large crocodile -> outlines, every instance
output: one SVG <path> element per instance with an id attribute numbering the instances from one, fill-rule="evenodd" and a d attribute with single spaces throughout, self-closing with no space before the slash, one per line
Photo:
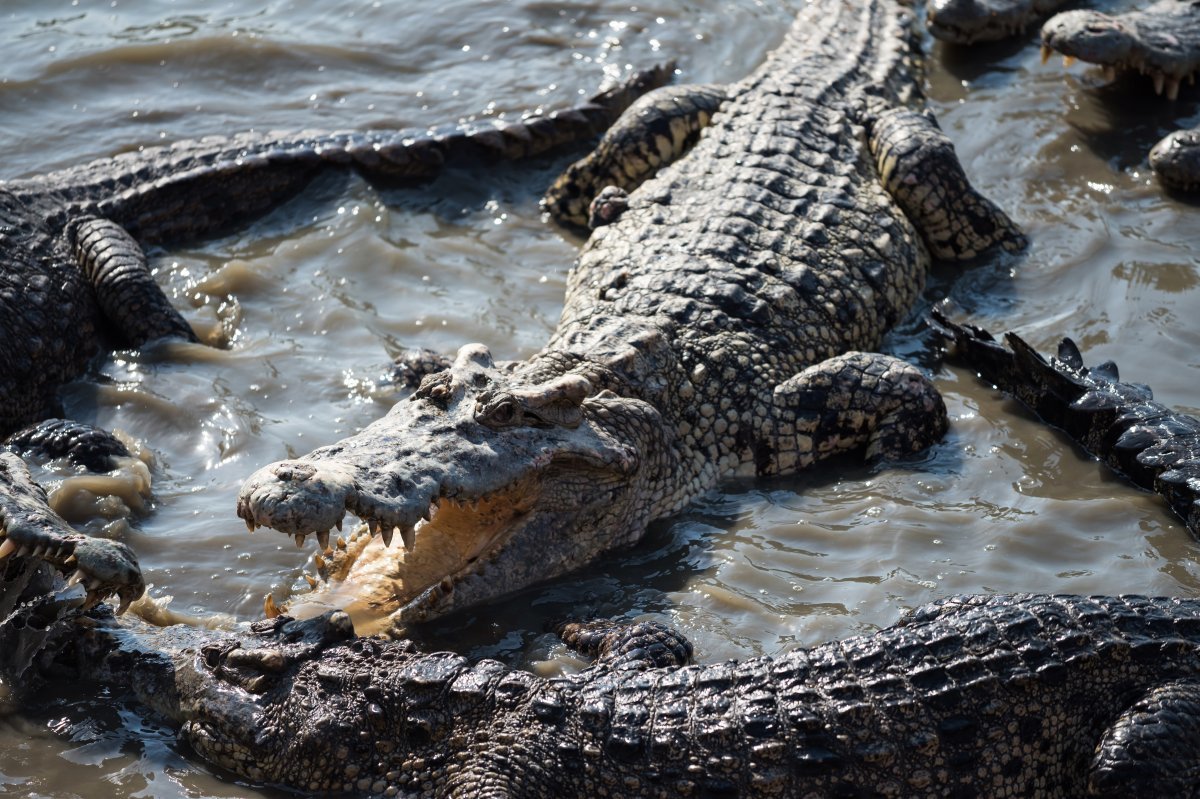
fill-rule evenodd
<path id="1" fill-rule="evenodd" d="M 1018 596 L 954 597 L 922 607 L 888 629 L 767 658 L 685 667 L 691 648 L 673 631 L 651 623 L 566 625 L 563 639 L 599 660 L 581 674 L 546 679 L 487 660 L 473 663 L 453 653 L 419 654 L 410 643 L 354 636 L 349 616 L 337 610 L 299 623 L 280 616 L 237 634 L 204 634 L 174 628 L 140 636 L 129 628 L 99 627 L 76 636 L 76 662 L 86 675 L 132 691 L 143 703 L 181 724 L 181 737 L 197 754 L 245 779 L 304 791 L 375 797 L 510 797 L 851 796 L 936 797 L 1196 796 L 1200 763 L 1193 740 L 1200 729 L 1200 599 Z"/>
<path id="2" fill-rule="evenodd" d="M 947 419 L 940 397 L 919 370 L 897 359 L 864 352 L 910 310 L 922 287 L 930 257 L 971 259 L 994 245 L 1017 251 L 1026 241 L 1005 215 L 969 187 L 948 140 L 920 108 L 920 57 L 912 11 L 894 0 L 856 0 L 804 7 L 783 43 L 752 76 L 719 92 L 725 98 L 692 149 L 629 195 L 619 219 L 592 234 L 571 273 L 561 322 L 546 348 L 525 362 L 497 366 L 483 345 L 464 346 L 448 369 L 428 376 L 413 395 L 356 436 L 258 471 L 244 483 L 237 510 L 251 528 L 264 524 L 298 538 L 316 534 L 326 572 L 347 578 L 309 601 L 404 621 L 419 620 L 566 572 L 604 552 L 639 540 L 650 521 L 676 511 L 735 471 L 783 475 L 835 454 L 864 450 L 869 457 L 895 457 L 918 451 L 940 437 Z M 692 125 L 648 131 L 624 171 L 640 178 L 646 164 L 665 158 Z M 349 511 L 367 523 L 372 534 L 332 547 L 330 535 Z M 671 103 L 707 116 L 709 102 L 680 103 L 675 93 Z M 393 555 L 382 546 L 402 537 L 405 551 Z M 609 169 L 588 167 L 576 173 L 611 175 Z"/>
<path id="3" fill-rule="evenodd" d="M 1074 59 L 1102 66 L 1111 77 L 1121 71 L 1134 71 L 1150 76 L 1156 94 L 1165 95 L 1168 100 L 1176 100 L 1182 85 L 1194 85 L 1200 70 L 1200 3 L 1195 0 L 1161 0 L 1146 9 L 1113 16 L 1093 11 L 1071 11 L 1056 15 L 1042 27 L 1043 54 L 1058 50 L 1067 62 Z M 1154 145 L 1149 154 L 1149 162 L 1160 182 L 1172 189 L 1187 192 L 1200 191 L 1200 127 L 1172 132 Z"/>
<path id="4" fill-rule="evenodd" d="M 72 424 L 46 420 L 59 411 L 58 390 L 63 383 L 82 374 L 91 358 L 106 346 L 138 347 L 161 337 L 196 343 L 197 336 L 155 283 L 142 248 L 215 234 L 249 222 L 290 198 L 327 168 L 351 168 L 374 181 L 411 181 L 432 178 L 446 162 L 525 157 L 599 134 L 639 95 L 666 82 L 675 69 L 670 65 L 635 74 L 572 110 L 531 115 L 517 122 L 483 122 L 421 130 L 280 134 L 248 133 L 230 137 L 216 136 L 135 151 L 35 177 L 0 182 L 0 404 L 0 442 L 19 452 L 52 444 L 51 458 L 69 452 L 77 462 L 105 462 L 119 442 Z M 136 561 L 128 549 L 100 539 L 81 546 L 80 535 L 47 526 L 14 523 L 21 515 L 20 496 L 0 498 L 0 560 L 15 552 L 41 554 L 58 567 L 77 569 L 91 590 L 91 601 L 117 590 L 123 606 L 143 589 Z"/>

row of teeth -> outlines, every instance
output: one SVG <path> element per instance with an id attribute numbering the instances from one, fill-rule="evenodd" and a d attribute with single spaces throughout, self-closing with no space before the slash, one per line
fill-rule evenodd
<path id="1" fill-rule="evenodd" d="M 61 563 L 63 567 L 69 569 L 77 565 L 77 561 L 73 554 L 68 554 L 73 550 L 73 546 L 69 541 L 60 546 L 41 544 L 35 546 L 27 545 L 18 545 L 7 533 L 5 526 L 0 519 L 0 534 L 5 538 L 0 544 L 0 562 L 13 555 L 41 559 L 54 564 Z M 105 586 L 104 581 L 94 575 L 90 575 L 81 568 L 76 568 L 67 581 L 67 587 L 82 584 L 88 593 L 84 608 L 93 606 L 103 598 L 102 591 Z M 131 603 L 130 599 L 122 598 L 116 615 L 122 615 Z"/>
<path id="2" fill-rule="evenodd" d="M 1196 75 L 1194 71 L 1183 77 L 1170 76 L 1160 71 L 1151 71 L 1144 68 L 1138 68 L 1142 74 L 1149 74 L 1152 79 L 1156 95 L 1166 95 L 1167 99 L 1173 101 L 1177 99 L 1182 81 L 1186 78 L 1190 86 L 1194 86 L 1196 82 Z M 1115 80 L 1118 71 L 1116 67 L 1111 65 L 1098 65 L 1102 69 L 1105 80 L 1110 82 Z M 1049 46 L 1041 45 L 1041 60 L 1043 64 L 1047 63 L 1053 52 Z M 1077 60 L 1075 56 L 1063 55 L 1062 60 L 1064 68 L 1069 68 L 1075 64 Z"/>
<path id="3" fill-rule="evenodd" d="M 434 518 L 443 502 L 451 502 L 460 507 L 478 512 L 480 502 L 488 497 L 486 495 L 472 500 L 461 500 L 445 497 L 434 498 L 415 525 L 400 524 L 394 525 L 377 519 L 363 518 L 371 534 L 380 536 L 385 546 L 390 547 L 396 534 L 400 535 L 405 550 L 411 552 L 415 547 L 417 532 Z M 316 537 L 320 553 L 330 553 L 331 530 L 311 532 Z M 294 533 L 294 539 L 297 547 L 303 547 L 308 533 Z M 258 529 L 259 525 L 251 519 L 244 519 L 247 528 L 251 533 Z M 346 543 L 340 536 L 336 541 L 336 546 L 341 549 L 345 549 Z M 336 521 L 336 528 L 340 533 L 343 528 L 342 520 Z"/>

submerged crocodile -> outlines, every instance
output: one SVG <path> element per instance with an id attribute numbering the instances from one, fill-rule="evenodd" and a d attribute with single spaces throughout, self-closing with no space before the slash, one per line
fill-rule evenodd
<path id="1" fill-rule="evenodd" d="M 971 259 L 993 246 L 1018 251 L 1026 240 L 1005 215 L 970 188 L 949 142 L 922 109 L 920 59 L 912 10 L 893 0 L 852 0 L 804 6 L 787 38 L 751 76 L 727 88 L 700 87 L 700 100 L 683 102 L 675 89 L 665 104 L 711 120 L 692 149 L 628 194 L 616 219 L 592 233 L 570 275 L 561 323 L 544 349 L 525 362 L 496 365 L 483 345 L 465 345 L 445 370 L 427 376 L 410 398 L 355 436 L 258 471 L 243 484 L 237 511 L 250 528 L 267 525 L 298 539 L 315 533 L 323 572 L 341 578 L 303 601 L 402 622 L 420 620 L 567 572 L 609 550 L 637 542 L 651 521 L 676 511 L 732 473 L 787 474 L 834 455 L 864 450 L 868 457 L 897 457 L 918 451 L 939 438 L 946 424 L 944 404 L 920 371 L 900 360 L 866 352 L 909 311 L 922 288 L 930 257 Z M 589 196 L 623 173 L 635 183 L 698 126 L 657 111 L 618 170 L 589 159 L 566 180 L 598 175 L 598 181 L 564 194 Z M 347 511 L 365 521 L 371 534 L 330 544 Z M 394 553 L 384 548 L 396 534 L 405 544 Z"/>
<path id="2" fill-rule="evenodd" d="M 1069 338 L 1062 339 L 1056 357 L 1046 360 L 1014 332 L 1005 334 L 1006 347 L 981 328 L 953 323 L 935 308 L 932 315 L 935 329 L 951 342 L 952 355 L 977 371 L 985 379 L 1021 402 L 1045 422 L 1062 430 L 1088 452 L 1140 487 L 1159 493 L 1192 533 L 1200 538 L 1200 419 L 1173 410 L 1154 400 L 1152 390 L 1144 384 L 1121 382 L 1116 364 L 1110 361 L 1086 368 L 1077 345 Z"/>
<path id="3" fill-rule="evenodd" d="M 247 133 L 231 137 L 216 136 L 131 152 L 31 178 L 0 182 L 0 342 L 0 442 L 21 453 L 34 446 L 50 458 L 68 453 L 76 462 L 98 466 L 122 446 L 106 434 L 89 432 L 70 422 L 46 421 L 61 410 L 57 394 L 61 384 L 82 374 L 91 358 L 107 346 L 139 347 L 159 338 L 197 343 L 196 335 L 154 281 L 142 247 L 208 236 L 250 222 L 296 194 L 327 168 L 350 168 L 372 181 L 409 181 L 430 179 L 449 161 L 524 157 L 601 133 L 639 94 L 664 84 L 674 70 L 672 65 L 633 75 L 625 84 L 603 92 L 577 108 L 524 118 L 518 122 L 475 123 L 425 130 L 282 134 Z M 0 497 L 0 560 L 15 552 L 41 554 L 58 567 L 77 569 L 92 591 L 91 600 L 118 591 L 123 606 L 142 589 L 136 560 L 127 549 L 99 539 L 81 547 L 78 533 L 11 522 L 21 514 L 21 496 Z"/>
<path id="4" fill-rule="evenodd" d="M 1111 78 L 1119 71 L 1134 71 L 1150 76 L 1156 94 L 1165 95 L 1168 100 L 1175 100 L 1184 84 L 1195 85 L 1200 69 L 1200 3 L 1195 0 L 1161 0 L 1143 10 L 1114 15 L 1091 11 L 1072 11 L 1056 15 L 1042 27 L 1043 55 L 1056 51 L 1062 53 L 1066 62 L 1075 59 L 1102 66 Z M 1154 145 L 1149 154 L 1149 164 L 1162 184 L 1184 193 L 1200 191 L 1200 127 L 1172 132 Z"/>
<path id="5" fill-rule="evenodd" d="M 518 798 L 734 796 L 761 797 L 863 796 L 928 797 L 1195 796 L 1200 769 L 1194 738 L 1200 730 L 1200 599 L 1018 596 L 954 597 L 919 608 L 888 629 L 770 657 L 687 667 L 690 646 L 677 633 L 654 623 L 565 625 L 564 641 L 598 660 L 583 673 L 549 679 L 448 653 L 419 654 L 409 642 L 355 637 L 348 615 L 336 610 L 300 623 L 281 616 L 234 635 L 173 628 L 140 635 L 129 627 L 95 626 L 75 636 L 72 663 L 112 689 L 121 687 L 180 725 L 180 737 L 199 755 L 246 780 L 325 795 Z"/>

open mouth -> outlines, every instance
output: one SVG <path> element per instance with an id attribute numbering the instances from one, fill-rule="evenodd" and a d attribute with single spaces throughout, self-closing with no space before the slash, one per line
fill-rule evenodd
<path id="1" fill-rule="evenodd" d="M 329 547 L 327 535 L 316 534 L 322 547 L 314 559 L 321 581 L 308 576 L 313 592 L 296 595 L 286 612 L 305 618 L 335 607 L 347 611 L 360 633 L 378 632 L 390 625 L 388 617 L 402 610 L 435 605 L 446 599 L 458 582 L 492 559 L 509 541 L 538 504 L 541 481 L 529 475 L 505 487 L 473 498 L 436 495 L 415 525 L 396 525 L 372 516 L 364 509 L 348 508 L 364 523 Z M 268 598 L 267 616 L 284 612 Z M 403 547 L 390 548 L 397 533 L 403 541 Z M 302 544 L 303 535 L 295 534 Z"/>

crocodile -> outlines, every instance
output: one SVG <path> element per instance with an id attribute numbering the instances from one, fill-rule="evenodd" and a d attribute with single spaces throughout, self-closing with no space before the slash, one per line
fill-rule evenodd
<path id="1" fill-rule="evenodd" d="M 242 486 L 236 510 L 250 529 L 268 526 L 303 542 L 315 533 L 321 588 L 293 599 L 290 614 L 348 609 L 362 629 L 417 622 L 568 572 L 610 550 L 637 542 L 652 520 L 676 512 L 732 474 L 784 475 L 839 454 L 861 453 L 872 459 L 907 457 L 939 439 L 947 423 L 944 404 L 927 377 L 909 363 L 868 351 L 917 301 L 931 258 L 970 260 L 992 250 L 1019 251 L 1027 241 L 1007 216 L 970 187 L 949 141 L 923 107 L 918 33 L 911 8 L 893 0 L 852 0 L 803 7 L 783 42 L 751 76 L 718 91 L 703 86 L 701 102 L 682 102 L 676 90 L 665 103 L 684 114 L 711 116 L 689 150 L 670 158 L 695 125 L 656 111 L 627 154 L 621 171 L 590 159 L 570 173 L 584 183 L 561 196 L 588 196 L 625 172 L 634 183 L 615 218 L 592 231 L 570 273 L 560 323 L 545 348 L 525 361 L 496 364 L 485 345 L 468 344 L 383 417 L 352 437 L 258 470 Z M 355 536 L 331 538 L 349 512 L 367 524 Z M 647 180 L 645 166 L 656 162 L 660 168 Z M 404 546 L 387 549 L 397 533 Z"/>
<path id="2" fill-rule="evenodd" d="M 563 641 L 597 660 L 581 673 L 544 679 L 489 659 L 473 663 L 453 653 L 420 654 L 411 642 L 356 636 L 348 614 L 335 610 L 300 622 L 281 615 L 232 633 L 200 633 L 188 627 L 149 631 L 95 621 L 72 638 L 65 661 L 114 692 L 123 690 L 176 724 L 190 751 L 243 779 L 319 795 L 548 798 L 566 796 L 653 797 L 706 796 L 789 797 L 840 796 L 923 797 L 1196 796 L 1200 765 L 1194 742 L 1200 727 L 1200 600 L 1196 599 L 1016 595 L 952 597 L 920 607 L 887 629 L 769 657 L 685 666 L 692 649 L 677 632 L 653 622 L 564 624 Z"/>
<path id="3" fill-rule="evenodd" d="M 209 137 L 136 150 L 43 175 L 0 182 L 0 339 L 6 344 L 0 358 L 0 440 L 12 451 L 38 450 L 46 459 L 65 456 L 84 467 L 106 471 L 114 458 L 129 455 L 108 433 L 51 418 L 60 413 L 59 387 L 84 373 L 89 361 L 105 347 L 141 347 L 161 339 L 198 343 L 198 337 L 156 284 L 143 249 L 216 234 L 246 224 L 297 194 L 326 168 L 353 169 L 369 180 L 391 183 L 429 180 L 446 164 L 529 157 L 567 143 L 596 138 L 638 96 L 667 82 L 675 70 L 671 64 L 636 73 L 574 109 L 529 115 L 518 121 L 482 121 L 422 130 L 370 130 L 345 132 L 257 133 Z M 69 563 L 93 589 L 89 601 L 118 590 L 122 608 L 143 588 L 133 553 L 102 538 L 82 547 L 76 533 L 15 522 L 22 514 L 19 496 L 10 507 L 0 506 L 0 560 L 14 553 L 41 553 L 57 568 Z M 118 586 L 110 581 L 118 574 L 127 579 Z"/>
<path id="4" fill-rule="evenodd" d="M 1060 13 L 1045 23 L 1041 34 L 1044 60 L 1053 50 L 1063 54 L 1065 64 L 1075 59 L 1101 66 L 1110 79 L 1120 72 L 1139 72 L 1150 77 L 1156 94 L 1175 101 L 1184 83 L 1194 85 L 1200 69 L 1200 3 L 1195 0 L 1161 0 L 1142 10 L 1115 15 L 1083 10 Z M 1171 189 L 1187 193 L 1200 191 L 1200 127 L 1172 132 L 1152 146 L 1148 162 L 1161 184 Z"/>
<path id="5" fill-rule="evenodd" d="M 1061 340 L 1055 357 L 1046 359 L 1014 332 L 1005 333 L 1003 344 L 981 327 L 953 323 L 936 307 L 931 313 L 933 327 L 950 343 L 950 355 L 978 372 L 982 378 L 1018 400 L 1045 422 L 1062 430 L 1089 453 L 1139 487 L 1159 493 L 1192 533 L 1200 537 L 1200 419 L 1174 410 L 1154 400 L 1152 390 L 1145 384 L 1122 382 L 1117 365 L 1109 360 L 1087 368 L 1077 345 L 1068 337 Z"/>
<path id="6" fill-rule="evenodd" d="M 933 37 L 952 44 L 963 45 L 999 41 L 1025 35 L 1029 28 L 1067 4 L 1070 0 L 925 0 L 925 25 Z"/>

